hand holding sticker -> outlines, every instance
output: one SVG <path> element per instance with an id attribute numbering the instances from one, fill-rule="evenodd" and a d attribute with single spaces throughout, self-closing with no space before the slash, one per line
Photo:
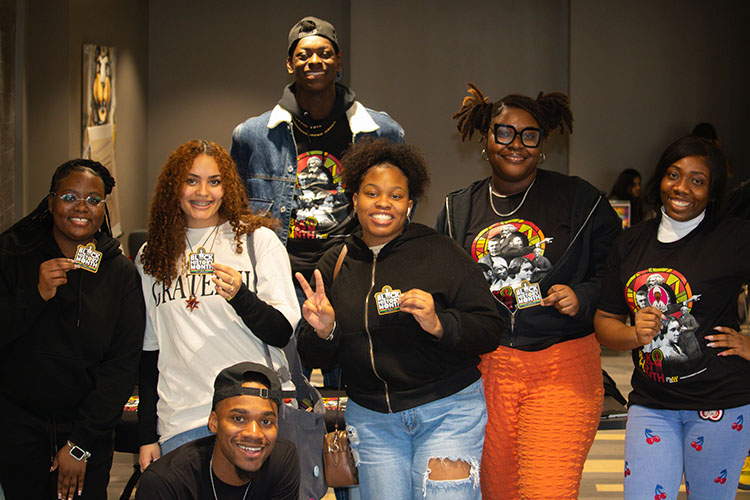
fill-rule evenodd
<path id="1" fill-rule="evenodd" d="M 102 257 L 102 253 L 96 250 L 95 244 L 90 242 L 86 245 L 78 245 L 74 260 L 80 268 L 93 273 L 96 273 L 101 262 Z"/>

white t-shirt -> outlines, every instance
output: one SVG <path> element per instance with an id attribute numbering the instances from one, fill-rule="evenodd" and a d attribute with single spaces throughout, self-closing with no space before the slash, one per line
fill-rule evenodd
<path id="1" fill-rule="evenodd" d="M 160 443 L 180 433 L 206 425 L 211 409 L 214 379 L 222 369 L 242 361 L 250 361 L 266 364 L 263 342 L 255 336 L 226 300 L 217 294 L 210 275 L 188 277 L 184 263 L 178 263 L 181 271 L 168 290 L 150 275 L 145 275 L 140 260 L 141 249 L 135 263 L 141 276 L 147 312 L 147 319 L 143 349 L 147 351 L 159 350 L 158 367 L 159 371 L 157 412 Z M 219 226 L 215 241 L 212 234 L 214 227 L 187 230 L 187 236 L 195 251 L 201 246 L 215 254 L 215 262 L 227 265 L 240 272 L 247 287 L 257 292 L 258 297 L 281 312 L 294 329 L 300 318 L 300 311 L 292 281 L 289 259 L 285 249 L 274 232 L 264 227 L 257 229 L 252 236 L 257 274 L 257 291 L 253 285 L 256 279 L 245 240 L 240 254 L 235 252 L 234 231 L 228 222 Z M 288 371 L 288 362 L 282 349 L 268 346 L 276 372 L 283 367 Z M 199 303 L 192 312 L 186 306 L 191 294 L 191 286 Z M 283 385 L 284 390 L 294 390 L 293 384 L 289 381 Z M 185 255 L 191 252 L 188 246 Z"/>

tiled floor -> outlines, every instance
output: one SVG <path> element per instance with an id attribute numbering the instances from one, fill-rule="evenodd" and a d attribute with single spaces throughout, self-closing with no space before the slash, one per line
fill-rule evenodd
<path id="1" fill-rule="evenodd" d="M 624 430 L 598 431 L 595 441 L 585 465 L 579 500 L 594 500 L 623 499 L 622 482 L 624 439 Z M 629 380 L 632 369 L 632 364 L 629 353 L 616 353 L 605 350 L 602 357 L 602 364 L 604 368 L 616 382 L 621 392 L 626 396 L 630 390 Z M 129 455 L 116 454 L 109 489 L 110 499 L 118 499 L 125 483 L 132 472 L 133 457 Z M 737 499 L 750 499 L 750 492 L 738 491 Z M 324 500 L 333 500 L 333 494 L 329 493 Z M 683 491 L 678 498 L 682 500 L 687 499 Z M 315 384 L 316 379 L 314 374 L 313 380 Z"/>

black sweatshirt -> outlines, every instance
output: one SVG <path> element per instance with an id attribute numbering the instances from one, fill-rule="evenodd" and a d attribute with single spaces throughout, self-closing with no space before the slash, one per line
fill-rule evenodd
<path id="1" fill-rule="evenodd" d="M 332 341 L 321 340 L 308 323 L 302 322 L 298 349 L 306 366 L 325 368 L 337 363 L 341 366 L 349 397 L 362 406 L 378 412 L 397 412 L 455 394 L 478 379 L 479 355 L 497 349 L 504 324 L 498 314 L 480 268 L 466 253 L 448 238 L 421 224 L 409 224 L 404 232 L 382 248 L 376 257 L 357 235 L 347 238 L 348 253 L 332 286 L 332 274 L 341 248 L 330 249 L 318 264 L 324 280 L 327 295 L 335 310 L 337 326 Z M 439 341 L 423 330 L 411 314 L 392 310 L 398 302 L 389 299 L 389 290 L 404 293 L 416 287 L 433 295 L 436 313 L 445 331 Z"/>
<path id="2" fill-rule="evenodd" d="M 10 233 L 0 237 L 0 313 L 5 324 L 0 337 L 0 401 L 13 410 L 6 418 L 19 423 L 0 449 L 24 442 L 24 422 L 33 417 L 51 422 L 50 432 L 54 435 L 56 422 L 72 422 L 71 441 L 92 453 L 111 445 L 111 436 L 134 385 L 145 325 L 145 309 L 139 277 L 134 265 L 121 253 L 118 241 L 102 233 L 96 234 L 96 249 L 104 254 L 96 274 L 81 269 L 67 272 L 68 283 L 58 287 L 54 297 L 45 302 L 37 292 L 40 264 L 51 259 L 64 257 L 51 234 L 51 226 L 36 228 L 36 234 Z M 32 238 L 39 241 L 30 246 Z"/>

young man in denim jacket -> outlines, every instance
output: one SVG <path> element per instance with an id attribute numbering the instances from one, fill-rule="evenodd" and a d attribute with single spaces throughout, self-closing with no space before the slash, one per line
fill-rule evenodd
<path id="1" fill-rule="evenodd" d="M 368 109 L 356 100 L 352 90 L 336 82 L 342 68 L 336 32 L 331 23 L 312 17 L 305 17 L 293 26 L 289 34 L 287 70 L 295 81 L 284 89 L 282 97 L 274 108 L 237 126 L 233 133 L 231 154 L 246 185 L 252 210 L 267 212 L 281 222 L 276 232 L 289 251 L 293 272 L 300 272 L 309 280 L 320 256 L 330 247 L 342 241 L 358 223 L 351 213 L 351 198 L 341 184 L 341 156 L 350 145 L 367 137 L 383 137 L 396 142 L 404 142 L 404 132 L 401 126 L 385 113 Z"/>

